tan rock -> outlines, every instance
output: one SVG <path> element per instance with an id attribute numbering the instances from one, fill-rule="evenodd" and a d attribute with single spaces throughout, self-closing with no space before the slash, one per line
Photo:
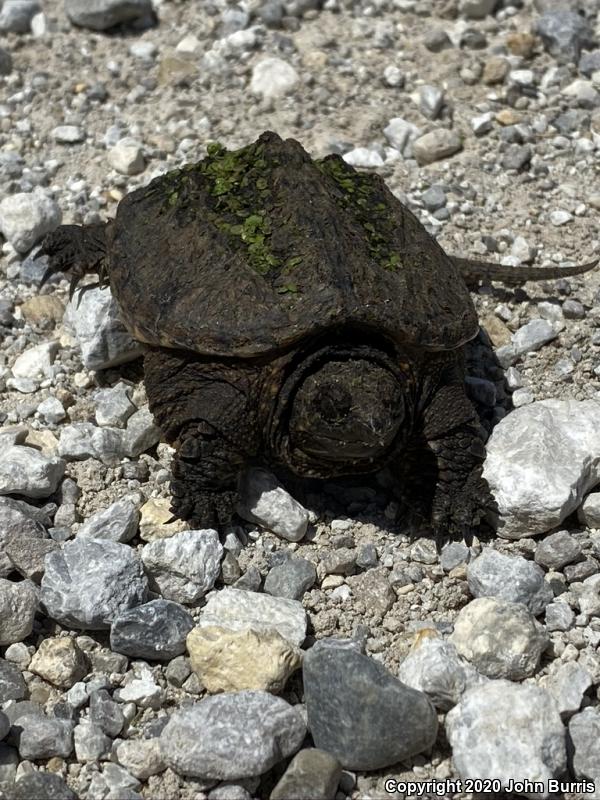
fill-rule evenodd
<path id="1" fill-rule="evenodd" d="M 199 75 L 198 66 L 186 58 L 182 58 L 172 53 L 167 53 L 161 59 L 158 74 L 158 80 L 161 85 L 168 86 L 188 85 Z"/>
<path id="2" fill-rule="evenodd" d="M 146 780 L 151 776 L 164 771 L 166 765 L 162 755 L 159 737 L 148 739 L 139 739 L 120 742 L 116 747 L 116 755 L 118 762 L 130 773 L 139 780 Z"/>
<path id="3" fill-rule="evenodd" d="M 481 322 L 481 327 L 484 328 L 495 347 L 499 347 L 510 344 L 512 335 L 510 329 L 496 316 L 492 314 L 484 316 Z"/>
<path id="4" fill-rule="evenodd" d="M 503 82 L 510 68 L 509 62 L 504 58 L 499 56 L 497 57 L 491 57 L 485 64 L 482 77 L 484 82 L 489 85 L 499 84 Z"/>
<path id="5" fill-rule="evenodd" d="M 276 631 L 258 633 L 250 629 L 235 631 L 217 626 L 195 627 L 188 635 L 187 642 L 192 668 L 210 693 L 251 689 L 276 693 L 282 690 L 289 677 L 301 664 L 301 651 L 289 643 Z"/>
<path id="6" fill-rule="evenodd" d="M 515 32 L 510 34 L 506 38 L 506 45 L 511 54 L 516 56 L 520 56 L 527 59 L 531 58 L 534 54 L 536 43 L 539 41 L 536 36 L 526 32 Z"/>
<path id="7" fill-rule="evenodd" d="M 139 535 L 142 540 L 148 542 L 164 538 L 168 538 L 188 528 L 183 520 L 175 520 L 167 525 L 167 521 L 172 518 L 173 514 L 170 510 L 170 500 L 167 498 L 151 498 L 141 507 L 140 512 Z"/>
<path id="8" fill-rule="evenodd" d="M 522 121 L 522 115 L 513 109 L 508 107 L 507 107 L 500 110 L 495 116 L 496 121 L 503 126 L 507 126 L 517 124 Z"/>
<path id="9" fill-rule="evenodd" d="M 43 455 L 50 456 L 56 456 L 58 453 L 58 440 L 54 434 L 48 430 L 36 430 L 32 429 L 28 431 L 25 443 L 27 445 L 38 449 Z"/>
<path id="10" fill-rule="evenodd" d="M 58 323 L 62 321 L 65 309 L 64 305 L 58 296 L 54 295 L 38 295 L 30 298 L 21 304 L 20 308 L 24 318 L 28 322 L 33 324 L 48 323 L 46 322 Z"/>
<path id="11" fill-rule="evenodd" d="M 321 50 L 311 50 L 302 55 L 302 60 L 303 64 L 306 68 L 311 69 L 320 70 L 326 67 L 328 59 L 327 53 Z"/>
<path id="12" fill-rule="evenodd" d="M 64 688 L 70 688 L 88 673 L 88 662 L 85 654 L 72 638 L 51 638 L 43 641 L 30 662 L 29 670 L 40 676 L 54 685 Z"/>

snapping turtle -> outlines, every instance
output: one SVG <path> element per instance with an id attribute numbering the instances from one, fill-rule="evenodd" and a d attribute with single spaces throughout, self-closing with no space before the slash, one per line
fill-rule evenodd
<path id="1" fill-rule="evenodd" d="M 145 380 L 150 408 L 167 441 L 176 447 L 171 488 L 173 514 L 202 526 L 229 521 L 235 508 L 239 474 L 248 464 L 282 465 L 297 475 L 323 478 L 373 472 L 387 465 L 400 472 L 409 452 L 415 464 L 413 483 L 420 483 L 418 452 L 435 462 L 436 472 L 426 508 L 436 536 L 471 535 L 492 503 L 481 469 L 485 451 L 476 413 L 464 390 L 463 345 L 478 334 L 478 319 L 465 282 L 479 276 L 518 280 L 576 274 L 592 266 L 555 269 L 511 268 L 449 257 L 377 174 L 359 173 L 335 154 L 314 161 L 296 141 L 265 132 L 253 143 L 234 152 L 212 143 L 204 160 L 163 175 L 120 201 L 114 222 L 88 226 L 62 226 L 48 236 L 41 251 L 49 257 L 48 273 L 72 271 L 71 293 L 84 273 L 97 272 L 102 285 L 109 283 L 129 332 L 146 345 Z"/>

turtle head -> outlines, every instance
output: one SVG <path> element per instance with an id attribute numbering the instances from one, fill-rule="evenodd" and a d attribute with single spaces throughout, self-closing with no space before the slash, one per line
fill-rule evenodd
<path id="1" fill-rule="evenodd" d="M 341 467 L 379 460 L 393 442 L 403 422 L 405 413 L 404 388 L 397 375 L 380 362 L 363 358 L 350 358 L 342 360 L 331 360 L 321 364 L 319 368 L 307 375 L 297 389 L 291 409 L 289 435 L 292 448 L 310 462 L 318 461 Z"/>

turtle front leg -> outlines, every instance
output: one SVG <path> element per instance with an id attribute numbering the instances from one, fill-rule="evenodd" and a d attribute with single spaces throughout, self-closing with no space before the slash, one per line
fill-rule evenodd
<path id="1" fill-rule="evenodd" d="M 145 384 L 150 409 L 167 442 L 176 449 L 172 466 L 173 480 L 171 484 L 172 503 L 171 510 L 175 516 L 202 528 L 225 524 L 233 518 L 238 497 L 238 478 L 245 467 L 255 457 L 259 447 L 260 438 L 256 419 L 261 373 L 255 366 L 213 360 L 191 352 L 148 346 L 144 359 Z"/>
<path id="2" fill-rule="evenodd" d="M 423 433 L 429 449 L 436 458 L 437 476 L 431 506 L 431 524 L 439 547 L 445 539 L 460 536 L 469 544 L 474 533 L 478 533 L 487 513 L 496 507 L 488 485 L 482 475 L 483 462 L 485 458 L 484 433 L 478 421 L 475 410 L 467 397 L 462 380 L 443 385 L 439 388 L 424 411 Z"/>
<path id="3" fill-rule="evenodd" d="M 174 479 L 170 485 L 172 497 L 171 510 L 174 515 L 201 527 L 210 527 L 229 523 L 233 517 L 238 497 L 237 485 L 238 475 L 245 463 L 241 453 L 222 437 L 214 427 L 202 420 L 187 425 L 174 444 L 177 450 L 172 469 Z"/>

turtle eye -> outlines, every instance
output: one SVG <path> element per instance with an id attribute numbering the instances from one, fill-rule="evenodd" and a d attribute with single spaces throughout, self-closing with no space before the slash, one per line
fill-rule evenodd
<path id="1" fill-rule="evenodd" d="M 323 418 L 328 422 L 334 422 L 343 418 L 347 415 L 351 407 L 351 398 L 348 390 L 334 383 L 328 383 L 323 386 L 321 393 L 316 395 L 314 402 L 315 407 L 319 414 Z"/>

